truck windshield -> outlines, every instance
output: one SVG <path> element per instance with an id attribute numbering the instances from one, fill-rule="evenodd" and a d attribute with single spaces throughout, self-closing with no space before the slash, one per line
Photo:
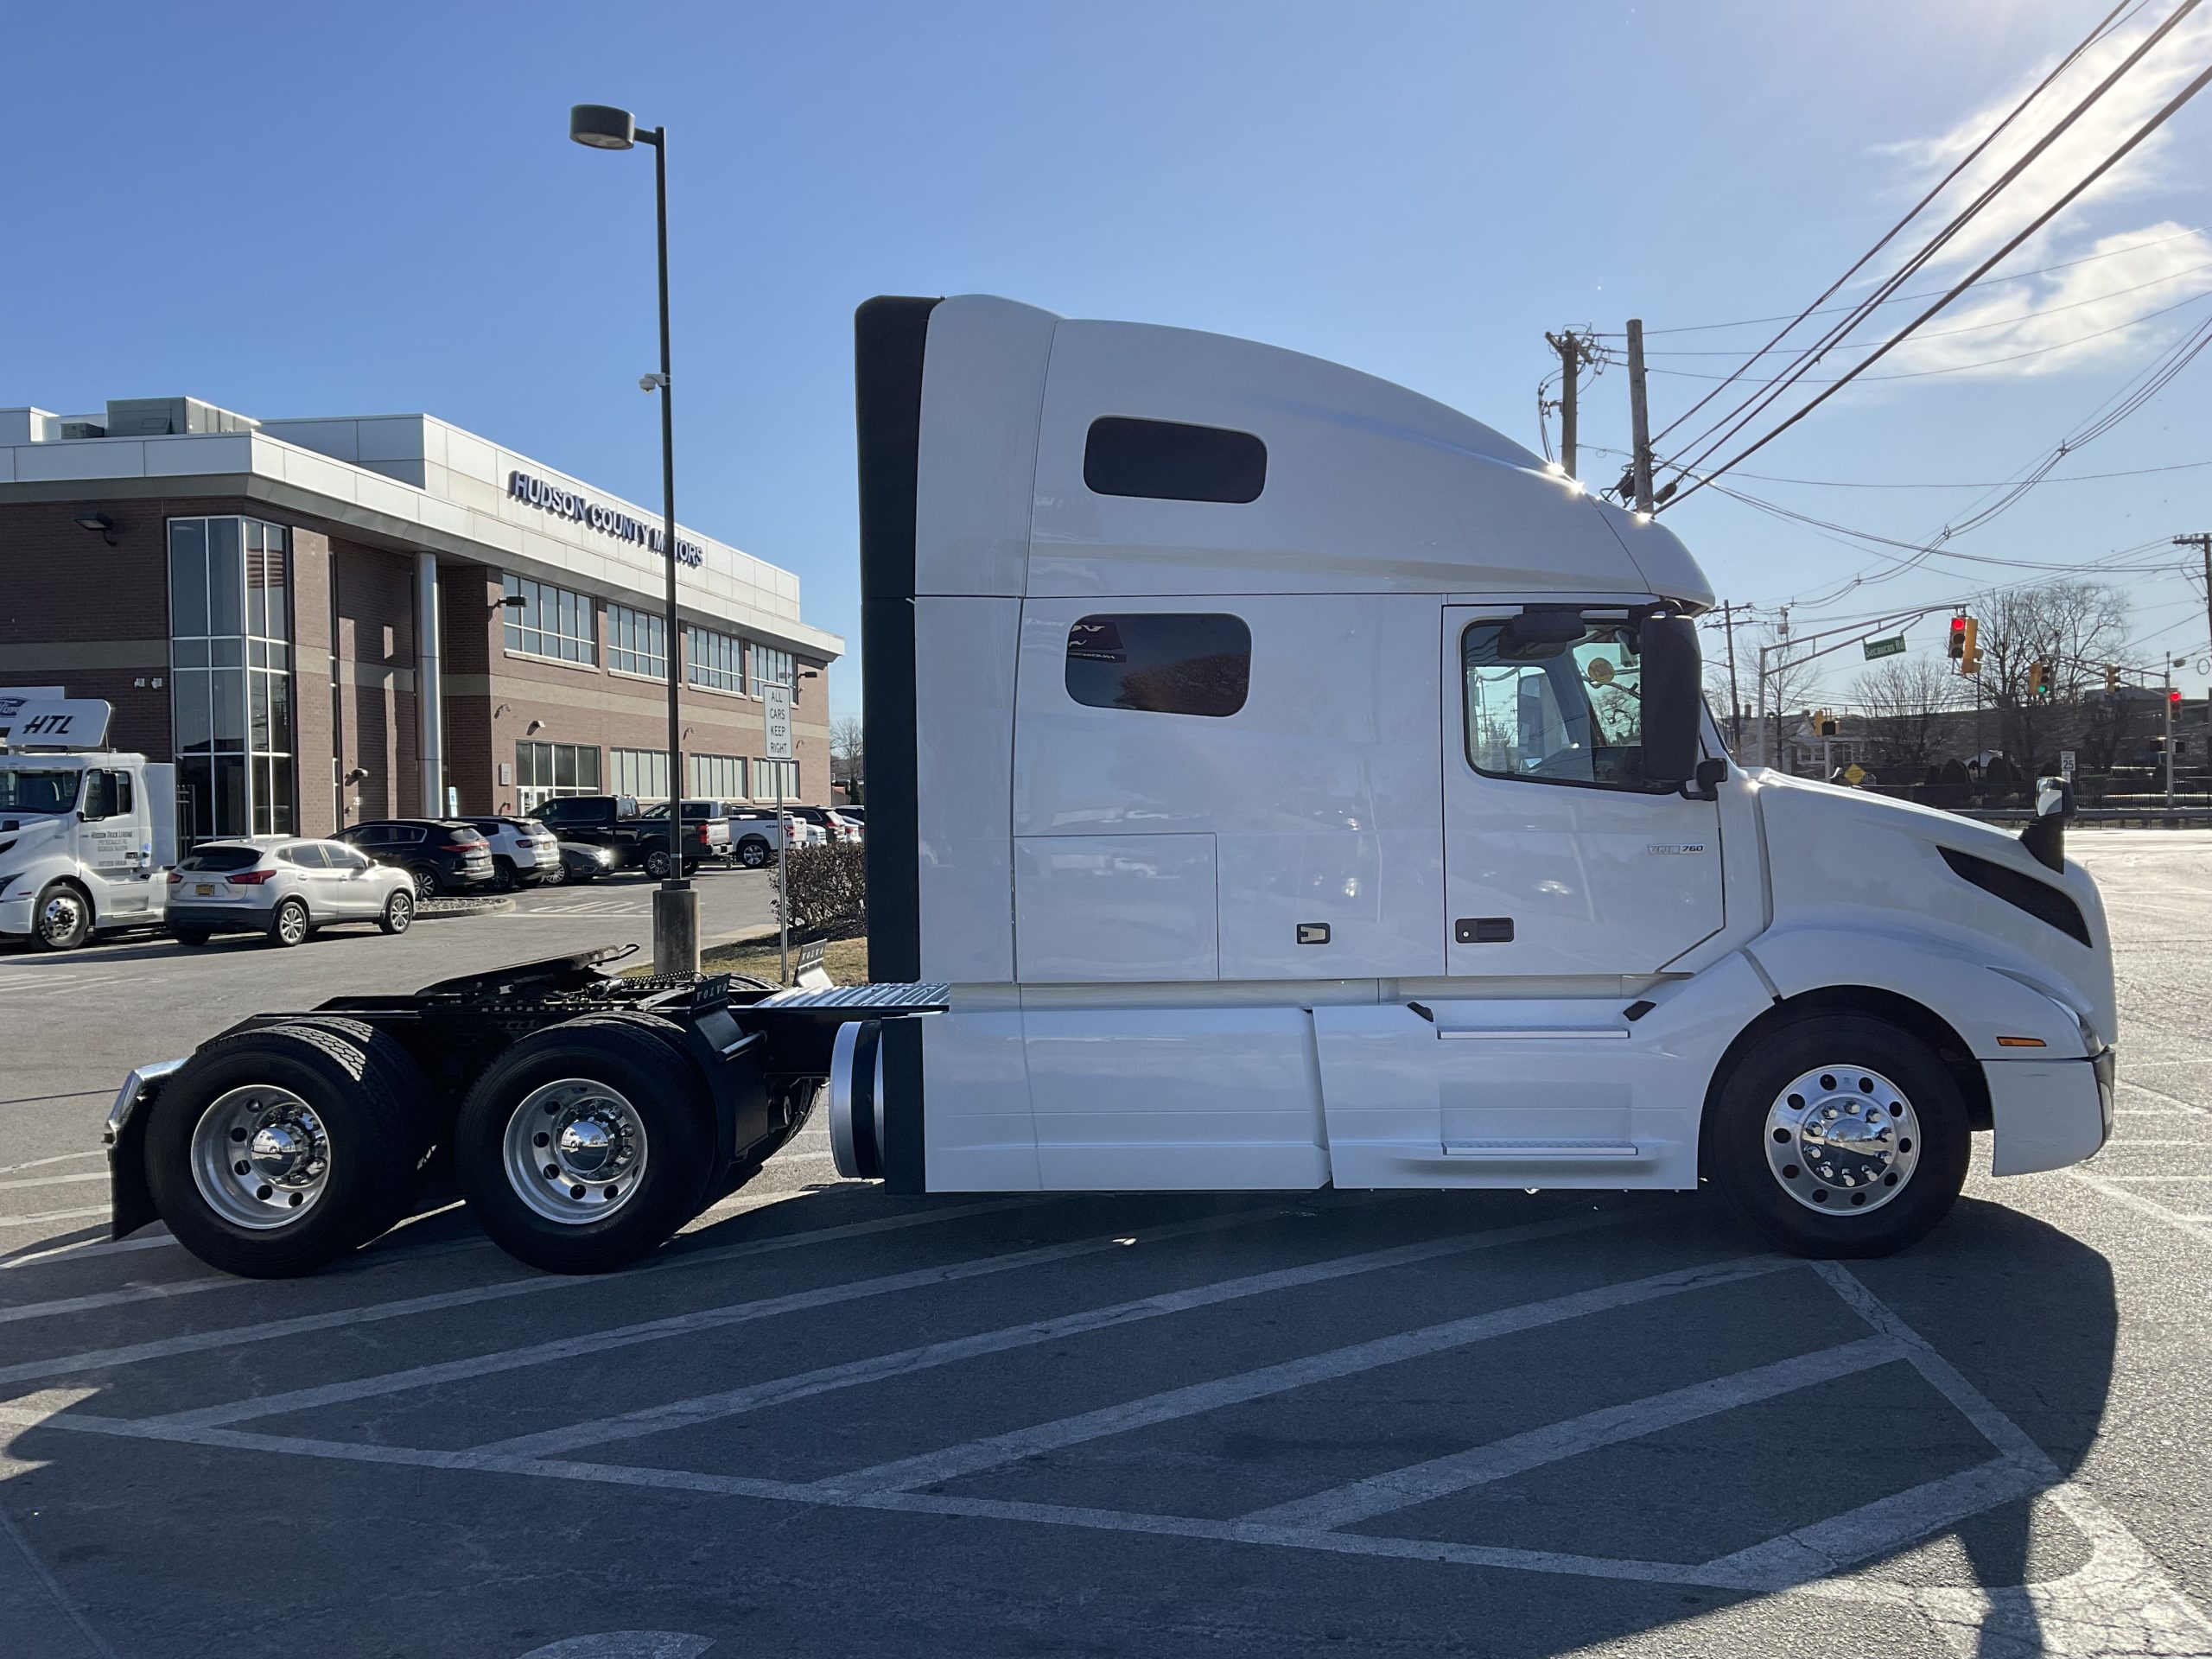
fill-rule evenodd
<path id="1" fill-rule="evenodd" d="M 0 813 L 58 814 L 74 809 L 82 773 L 75 770 L 22 770 L 0 768 Z"/>

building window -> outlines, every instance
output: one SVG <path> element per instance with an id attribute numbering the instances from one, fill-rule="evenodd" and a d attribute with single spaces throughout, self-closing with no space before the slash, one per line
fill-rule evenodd
<path id="1" fill-rule="evenodd" d="M 689 758 L 690 798 L 721 801 L 747 799 L 747 762 L 745 757 L 696 753 Z"/>
<path id="2" fill-rule="evenodd" d="M 795 760 L 774 760 L 756 758 L 752 763 L 754 799 L 796 802 L 800 798 L 798 763 Z"/>
<path id="3" fill-rule="evenodd" d="M 613 794 L 634 796 L 641 801 L 666 800 L 670 794 L 667 751 L 620 748 L 609 750 L 611 791 Z"/>
<path id="4" fill-rule="evenodd" d="M 550 798 L 600 793 L 600 753 L 597 746 L 529 741 L 517 742 L 517 810 L 528 812 Z"/>
<path id="5" fill-rule="evenodd" d="M 752 646 L 752 676 L 756 689 L 761 685 L 776 684 L 796 687 L 792 653 L 755 643 Z"/>
<path id="6" fill-rule="evenodd" d="M 505 644 L 510 651 L 576 663 L 597 664 L 593 601 L 588 596 L 549 584 L 509 574 L 503 578 L 505 597 L 522 601 L 519 606 L 505 610 Z"/>
<path id="7" fill-rule="evenodd" d="M 667 676 L 665 620 L 663 616 L 611 604 L 607 607 L 607 666 L 612 670 L 664 680 Z"/>
<path id="8" fill-rule="evenodd" d="M 1085 706 L 1216 717 L 1231 716 L 1243 706 L 1248 694 L 1251 645 L 1249 626 L 1237 616 L 1218 613 L 1121 614 L 1084 616 L 1070 627 L 1064 682 L 1071 698 Z"/>
<path id="9" fill-rule="evenodd" d="M 283 526 L 238 517 L 168 520 L 173 743 L 188 839 L 253 834 L 291 834 L 295 830 L 292 631 L 289 591 L 289 533 Z"/>
<path id="10" fill-rule="evenodd" d="M 1180 423 L 1111 416 L 1096 419 L 1087 432 L 1084 480 L 1094 493 L 1185 501 L 1243 504 L 1255 500 L 1264 489 L 1267 470 L 1267 448 L 1258 436 L 1237 430 Z"/>
<path id="11" fill-rule="evenodd" d="M 688 625 L 685 630 L 689 683 L 704 687 L 742 695 L 746 688 L 741 641 L 731 636 Z"/>

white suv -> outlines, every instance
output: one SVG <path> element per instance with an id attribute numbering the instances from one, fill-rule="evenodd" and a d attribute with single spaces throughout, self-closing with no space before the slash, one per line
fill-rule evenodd
<path id="1" fill-rule="evenodd" d="M 557 840 L 545 825 L 536 819 L 499 816 L 467 818 L 464 820 L 480 832 L 489 843 L 494 871 L 494 886 L 501 890 L 561 880 L 562 861 Z"/>
<path id="2" fill-rule="evenodd" d="M 170 870 L 164 922 L 169 933 L 185 945 L 201 945 L 219 931 L 259 931 L 277 946 L 297 946 L 321 925 L 348 922 L 374 923 L 386 934 L 404 933 L 411 924 L 415 907 L 414 885 L 407 870 L 377 863 L 346 842 L 279 836 L 200 842 Z"/>

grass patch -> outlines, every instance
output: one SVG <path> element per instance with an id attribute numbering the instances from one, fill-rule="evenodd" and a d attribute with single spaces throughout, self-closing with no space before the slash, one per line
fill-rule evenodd
<path id="1" fill-rule="evenodd" d="M 702 951 L 702 971 L 709 974 L 728 972 L 747 975 L 773 983 L 777 982 L 779 964 L 778 942 L 772 934 L 766 938 L 709 946 Z M 823 964 L 839 985 L 866 983 L 869 979 L 867 938 L 863 936 L 829 940 L 825 946 Z M 790 950 L 795 964 L 801 943 L 794 938 Z M 650 963 L 630 971 L 631 976 L 651 972 Z"/>

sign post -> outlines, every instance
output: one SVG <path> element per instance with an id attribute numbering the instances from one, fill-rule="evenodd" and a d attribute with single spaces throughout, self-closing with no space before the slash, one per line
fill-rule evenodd
<path id="1" fill-rule="evenodd" d="M 779 841 L 778 855 L 779 944 L 779 985 L 789 980 L 789 929 L 787 861 L 792 846 L 794 824 L 786 819 L 784 811 L 784 764 L 794 758 L 791 714 L 791 689 L 788 684 L 772 683 L 763 686 L 766 759 L 774 766 L 776 776 L 776 804 Z"/>

